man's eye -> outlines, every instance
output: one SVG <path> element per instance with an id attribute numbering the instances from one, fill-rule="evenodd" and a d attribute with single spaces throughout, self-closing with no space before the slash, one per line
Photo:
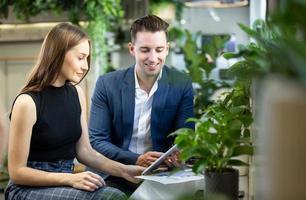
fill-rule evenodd
<path id="1" fill-rule="evenodd" d="M 160 52 L 161 52 L 165 49 L 162 48 L 159 48 L 155 51 Z"/>

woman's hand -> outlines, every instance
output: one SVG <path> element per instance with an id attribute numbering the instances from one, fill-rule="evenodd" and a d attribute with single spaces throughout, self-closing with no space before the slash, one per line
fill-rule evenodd
<path id="1" fill-rule="evenodd" d="M 140 166 L 134 165 L 124 165 L 123 168 L 122 173 L 122 177 L 127 180 L 134 183 L 138 183 L 139 181 L 140 180 L 134 177 L 136 176 L 140 176 L 141 174 L 145 169 L 145 168 Z"/>
<path id="2" fill-rule="evenodd" d="M 90 191 L 94 191 L 100 187 L 106 186 L 105 185 L 105 183 L 103 179 L 98 175 L 88 171 L 79 173 L 73 174 L 72 173 L 70 178 L 69 176 L 68 184 L 73 187 L 79 189 Z"/>

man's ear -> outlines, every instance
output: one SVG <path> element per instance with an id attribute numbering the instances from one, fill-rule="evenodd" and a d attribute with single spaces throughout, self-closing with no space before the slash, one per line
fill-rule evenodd
<path id="1" fill-rule="evenodd" d="M 170 42 L 167 42 L 167 46 L 166 47 L 167 51 L 167 55 L 168 55 L 170 48 Z"/>
<path id="2" fill-rule="evenodd" d="M 135 47 L 132 42 L 129 42 L 128 45 L 129 51 L 132 56 L 136 55 L 135 54 Z"/>

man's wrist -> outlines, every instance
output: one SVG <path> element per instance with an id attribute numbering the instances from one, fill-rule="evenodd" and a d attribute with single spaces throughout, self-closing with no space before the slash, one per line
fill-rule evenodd
<path id="1" fill-rule="evenodd" d="M 138 165 L 138 164 L 140 160 L 138 159 L 141 159 L 142 154 L 138 154 L 138 155 L 135 160 L 134 165 Z"/>
<path id="2" fill-rule="evenodd" d="M 140 159 L 141 159 L 141 155 L 139 155 L 136 160 L 135 165 L 139 165 Z"/>

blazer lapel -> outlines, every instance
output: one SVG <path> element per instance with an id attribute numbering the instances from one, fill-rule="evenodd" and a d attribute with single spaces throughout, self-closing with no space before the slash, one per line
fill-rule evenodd
<path id="1" fill-rule="evenodd" d="M 158 83 L 158 88 L 154 95 L 152 106 L 151 121 L 151 129 L 152 127 L 152 121 L 154 121 L 158 120 L 159 116 L 161 115 L 161 111 L 165 108 L 165 105 L 168 93 L 169 87 L 169 83 L 168 76 L 166 68 L 166 66 L 165 65 L 162 74 L 162 76 Z M 155 118 L 156 117 L 158 118 Z"/>
<path id="2" fill-rule="evenodd" d="M 135 98 L 135 86 L 134 71 L 134 67 L 130 67 L 125 75 L 123 82 L 123 86 L 121 92 L 122 103 L 122 107 L 123 127 L 126 131 L 122 131 L 126 133 L 123 145 L 124 148 L 128 148 L 131 138 L 133 131 L 134 116 Z"/>

